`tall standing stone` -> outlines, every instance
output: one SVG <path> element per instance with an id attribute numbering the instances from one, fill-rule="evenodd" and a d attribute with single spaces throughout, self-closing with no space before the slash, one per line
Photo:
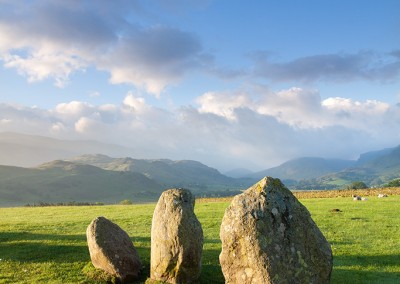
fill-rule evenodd
<path id="1" fill-rule="evenodd" d="M 86 231 L 87 239 L 91 260 L 94 267 L 101 269 L 116 277 L 119 281 L 123 283 L 127 281 L 135 280 L 139 275 L 142 265 L 138 254 L 128 234 L 117 225 L 104 217 L 98 217 L 91 222 Z"/>
<path id="2" fill-rule="evenodd" d="M 170 189 L 163 192 L 156 206 L 153 217 L 151 232 L 151 264 L 150 279 L 171 283 L 191 283 L 196 282 L 200 275 L 203 243 L 203 234 L 201 225 L 194 213 L 194 205 L 195 201 L 194 197 L 189 190 L 183 189 Z"/>
<path id="3" fill-rule="evenodd" d="M 220 235 L 222 243 L 222 251 L 220 255 L 220 262 L 226 283 L 314 283 L 329 283 L 332 269 L 332 252 L 329 244 L 312 219 L 309 212 L 279 180 L 268 177 L 263 179 L 239 195 L 235 196 L 225 213 L 222 221 Z"/>

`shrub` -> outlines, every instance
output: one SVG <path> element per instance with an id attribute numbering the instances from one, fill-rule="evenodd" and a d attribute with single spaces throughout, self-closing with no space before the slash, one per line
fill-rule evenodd
<path id="1" fill-rule="evenodd" d="M 123 205 L 129 205 L 133 204 L 131 200 L 127 199 L 123 200 L 118 204 Z"/>
<path id="2" fill-rule="evenodd" d="M 356 181 L 352 182 L 349 186 L 348 184 L 347 189 L 365 189 L 369 187 L 363 182 L 361 181 Z"/>
<path id="3" fill-rule="evenodd" d="M 400 178 L 396 178 L 398 179 L 395 179 L 389 182 L 382 187 L 400 187 Z"/>

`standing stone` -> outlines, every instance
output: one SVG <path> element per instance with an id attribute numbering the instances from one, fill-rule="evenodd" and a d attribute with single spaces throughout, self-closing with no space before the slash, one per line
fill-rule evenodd
<path id="1" fill-rule="evenodd" d="M 222 243 L 222 251 L 220 255 L 220 263 L 226 282 L 227 283 L 329 283 L 333 264 L 332 252 L 329 244 L 312 219 L 308 211 L 278 179 L 266 177 L 239 195 L 235 196 L 224 215 L 221 227 L 220 235 Z"/>
<path id="2" fill-rule="evenodd" d="M 200 223 L 194 213 L 194 205 L 195 201 L 194 197 L 189 190 L 183 189 L 170 189 L 163 192 L 156 206 L 153 216 L 151 234 L 151 265 L 150 278 L 153 280 L 171 283 L 192 283 L 196 282 L 200 275 L 203 243 L 203 232 Z"/>
<path id="3" fill-rule="evenodd" d="M 136 279 L 139 275 L 142 266 L 137 252 L 132 242 L 127 233 L 118 226 L 107 219 L 103 217 L 98 217 L 91 222 L 86 231 L 87 239 L 91 260 L 95 267 L 103 270 L 116 277 L 122 283 Z"/>

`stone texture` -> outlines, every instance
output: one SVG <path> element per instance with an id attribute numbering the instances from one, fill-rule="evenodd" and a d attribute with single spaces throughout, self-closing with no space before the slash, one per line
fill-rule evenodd
<path id="1" fill-rule="evenodd" d="M 103 217 L 98 217 L 91 222 L 86 231 L 87 239 L 91 260 L 95 267 L 103 270 L 116 277 L 119 281 L 123 283 L 127 281 L 135 280 L 139 275 L 142 265 L 137 252 L 132 242 L 127 233 L 118 226 L 109 220 Z"/>
<path id="2" fill-rule="evenodd" d="M 220 235 L 222 243 L 222 251 L 220 255 L 220 264 L 227 284 L 228 283 L 329 283 L 333 263 L 331 247 L 312 219 L 308 211 L 279 180 L 268 177 L 263 179 L 239 195 L 235 196 L 225 213 L 222 221 Z"/>
<path id="3" fill-rule="evenodd" d="M 151 234 L 151 266 L 150 277 L 152 280 L 161 281 L 169 283 L 195 283 L 200 276 L 203 241 L 203 232 L 200 223 L 194 213 L 194 205 L 195 201 L 194 197 L 189 190 L 183 189 L 170 189 L 163 192 L 156 206 L 153 216 Z"/>

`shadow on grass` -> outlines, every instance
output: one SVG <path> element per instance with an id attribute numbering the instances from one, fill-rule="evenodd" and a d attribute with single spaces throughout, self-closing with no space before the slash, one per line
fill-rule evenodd
<path id="1" fill-rule="evenodd" d="M 69 263 L 79 261 L 84 261 L 89 259 L 89 253 L 86 245 L 81 244 L 86 242 L 86 235 L 68 235 L 46 234 L 40 234 L 25 232 L 0 232 L 0 254 L 4 260 L 5 259 L 22 262 L 48 262 L 48 261 Z"/>
<path id="2" fill-rule="evenodd" d="M 90 257 L 85 234 L 79 235 L 45 234 L 41 234 L 25 232 L 0 232 L 0 255 L 2 259 L 7 260 L 23 262 L 33 262 L 37 263 L 46 262 L 70 263 L 80 261 L 90 261 Z M 144 260 L 149 259 L 150 253 L 150 248 L 137 247 L 140 254 L 144 256 Z M 132 241 L 135 243 L 142 243 L 150 245 L 150 238 L 132 237 Z"/>
<path id="3" fill-rule="evenodd" d="M 83 235 L 73 235 L 51 234 L 40 234 L 23 231 L 19 232 L 0 232 L 0 242 L 5 242 L 28 241 L 42 241 L 40 240 L 47 241 L 61 240 L 66 241 L 86 241 L 86 235 L 82 234 Z"/>
<path id="4" fill-rule="evenodd" d="M 200 283 L 225 283 L 220 264 L 219 263 L 219 259 L 220 249 L 205 249 L 207 250 L 203 250 L 202 269 L 201 275 L 200 278 Z"/>
<path id="5" fill-rule="evenodd" d="M 219 262 L 219 257 L 220 249 L 204 249 L 202 259 L 202 270 L 200 278 L 198 283 L 217 283 L 225 283 L 224 279 Z M 149 276 L 150 278 L 150 248 L 151 242 L 150 238 L 146 237 L 131 237 L 132 241 L 135 243 L 147 243 L 147 246 L 136 247 L 142 262 L 143 268 L 140 279 L 134 283 L 144 283 Z M 204 241 L 204 245 L 209 244 L 217 244 L 221 242 L 219 239 L 207 239 L 207 237 Z"/>
<path id="6" fill-rule="evenodd" d="M 90 262 L 90 257 L 86 241 L 86 234 L 74 235 L 42 234 L 26 232 L 0 232 L 0 254 L 2 259 L 13 261 L 31 263 L 43 263 L 47 262 L 64 263 L 82 262 L 86 263 Z M 219 262 L 220 249 L 218 245 L 221 241 L 218 239 L 204 239 L 204 245 L 209 244 L 218 247 L 214 249 L 204 249 L 203 254 L 202 271 L 200 279 L 200 283 L 225 283 Z M 131 236 L 131 239 L 135 245 L 142 262 L 143 268 L 140 279 L 133 283 L 144 283 L 150 275 L 150 248 L 151 242 L 150 237 Z"/>
<path id="7" fill-rule="evenodd" d="M 390 271 L 391 267 L 397 267 L 400 260 L 400 255 L 377 255 L 373 256 L 363 255 L 356 255 L 352 256 L 334 256 L 334 267 L 332 277 L 332 283 L 399 283 L 400 276 L 400 272 L 394 272 Z"/>

